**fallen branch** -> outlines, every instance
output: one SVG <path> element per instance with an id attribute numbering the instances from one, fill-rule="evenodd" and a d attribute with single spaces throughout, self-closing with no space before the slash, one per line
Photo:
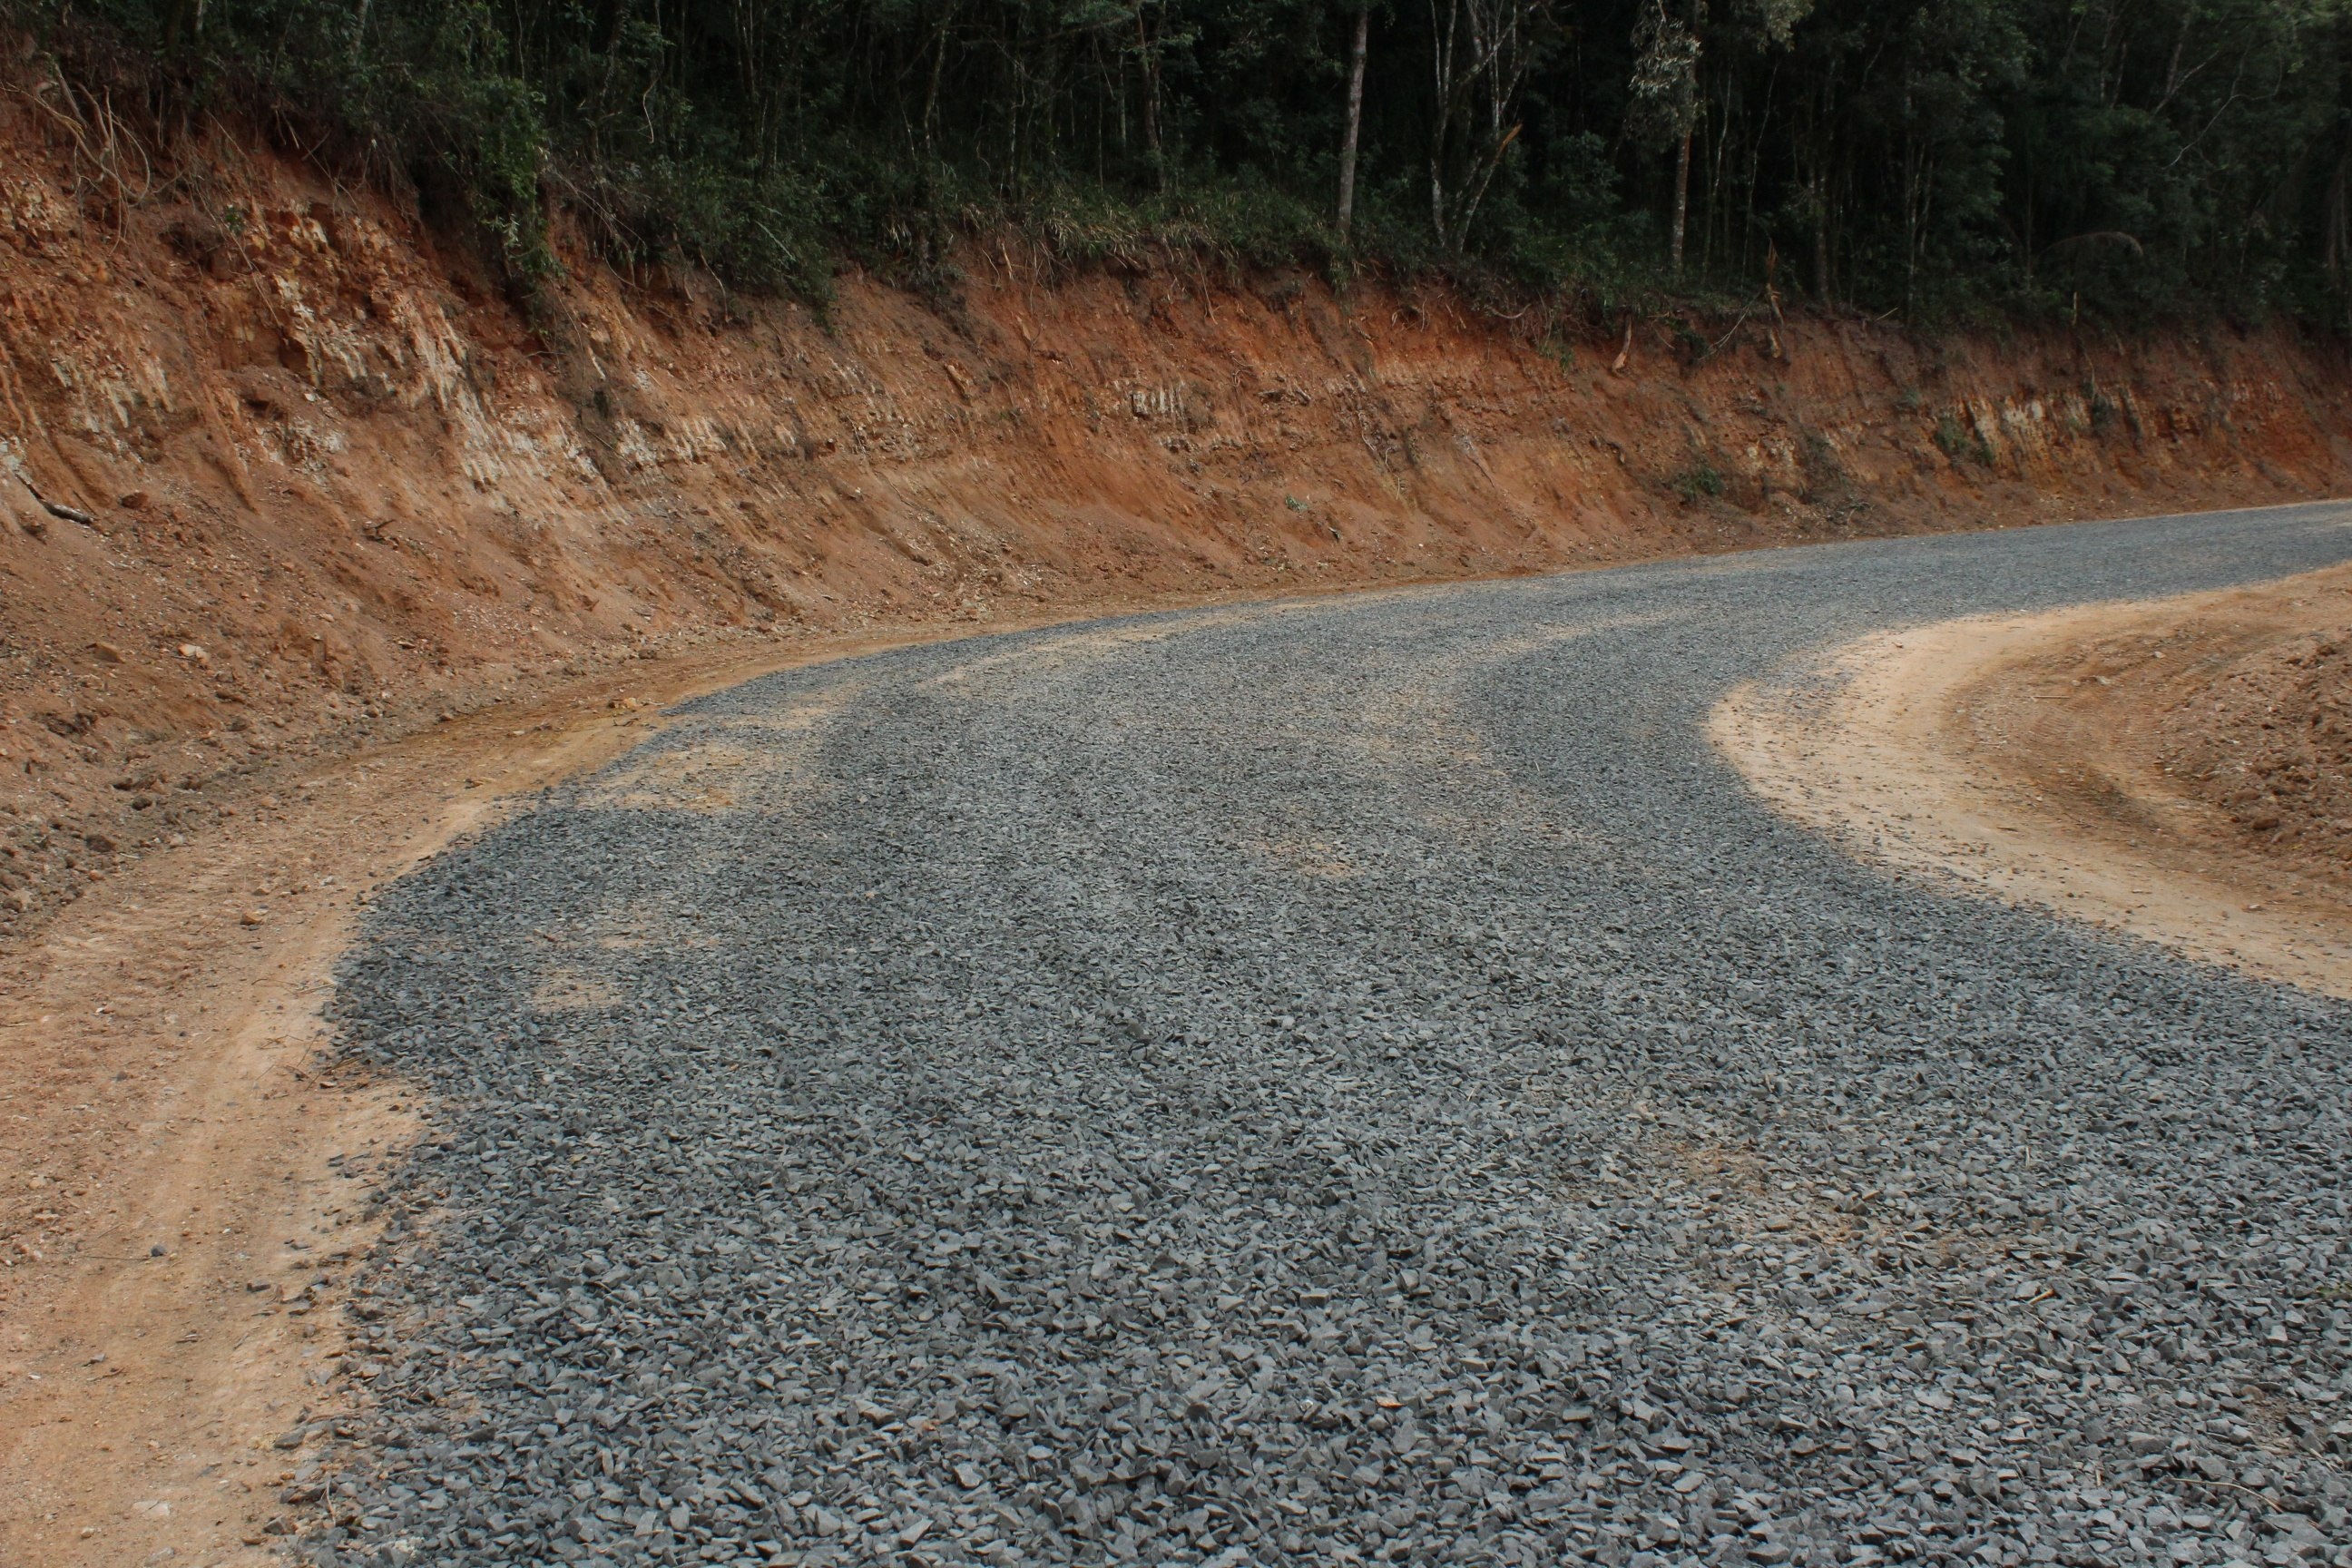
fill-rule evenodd
<path id="1" fill-rule="evenodd" d="M 77 508 L 43 498 L 29 479 L 20 477 L 20 480 L 37 503 L 52 516 L 95 529 L 98 525 L 95 518 L 88 512 Z"/>

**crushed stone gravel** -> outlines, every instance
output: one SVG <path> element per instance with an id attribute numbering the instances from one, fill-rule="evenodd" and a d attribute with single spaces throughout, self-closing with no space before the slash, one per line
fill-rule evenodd
<path id="1" fill-rule="evenodd" d="M 382 898 L 335 1005 L 347 1048 L 429 1086 L 439 1120 L 394 1194 L 394 1229 L 356 1295 L 352 1372 L 372 1391 L 301 1551 L 318 1563 L 2352 1563 L 2352 1009 L 2048 918 L 1901 882 L 1780 823 L 1706 749 L 1704 718 L 1727 688 L 1889 624 L 2252 581 L 2352 556 L 2352 510 L 2314 508 L 1768 552 L 1624 571 L 1155 617 L 907 650 L 773 677 L 698 702 L 644 750 L 443 857 Z"/>

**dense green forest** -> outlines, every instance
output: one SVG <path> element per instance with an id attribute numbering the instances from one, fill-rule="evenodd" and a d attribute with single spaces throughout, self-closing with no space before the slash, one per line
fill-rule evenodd
<path id="1" fill-rule="evenodd" d="M 1247 259 L 1444 269 L 1493 291 L 1579 289 L 1598 300 L 1665 296 L 1831 301 L 1928 321 L 1983 313 L 2210 313 L 2343 323 L 2352 212 L 2352 0 L 7 0 L 73 83 L 142 95 L 159 127 L 257 103 L 307 147 L 471 218 L 520 279 L 548 268 L 547 215 L 564 210 L 620 265 L 680 256 L 743 285 L 818 293 L 844 254 L 920 284 L 948 278 L 955 236 L 1016 225 L 1072 258 L 1190 247 Z"/>

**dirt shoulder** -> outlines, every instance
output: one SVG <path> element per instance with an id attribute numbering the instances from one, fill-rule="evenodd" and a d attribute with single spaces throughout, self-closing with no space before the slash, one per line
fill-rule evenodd
<path id="1" fill-rule="evenodd" d="M 660 728 L 662 706 L 783 668 L 954 635 L 941 628 L 820 637 L 647 662 L 442 725 L 381 749 L 265 778 L 236 816 L 93 888 L 29 942 L 0 955 L 0 1563 L 95 1564 L 160 1561 L 261 1562 L 314 1484 L 308 1453 L 372 1369 L 345 1362 L 340 1301 L 350 1268 L 375 1237 L 373 1191 L 424 1124 L 404 1087 L 331 1066 L 321 1014 L 334 964 L 373 889 L 514 807 L 530 791 L 619 755 Z M 1107 613 L 1173 605 L 1140 599 L 1098 606 Z"/>
<path id="2" fill-rule="evenodd" d="M 1714 715 L 1713 735 L 1723 752 L 1777 808 L 1874 859 L 2153 939 L 2190 955 L 2336 995 L 2352 995 L 2352 567 L 2339 567 L 2266 584 L 2155 602 L 2095 605 L 2031 616 L 1971 618 L 1863 639 L 1801 679 L 1737 690 Z"/>

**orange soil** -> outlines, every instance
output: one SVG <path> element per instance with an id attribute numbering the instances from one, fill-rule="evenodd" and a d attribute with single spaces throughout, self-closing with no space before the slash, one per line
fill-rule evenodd
<path id="1" fill-rule="evenodd" d="M 1975 617 L 1864 638 L 1831 659 L 1832 682 L 1775 693 L 1743 688 L 1717 712 L 1713 731 L 1722 750 L 1775 806 L 1874 858 L 2149 938 L 2202 959 L 2338 995 L 2352 995 L 2352 754 L 2343 647 L 2352 639 L 2352 567 L 2336 567 L 2270 584 L 2156 602 L 2094 605 L 2023 617 Z"/>
<path id="2" fill-rule="evenodd" d="M 1840 319 L 1738 326 L 1694 363 L 1689 323 L 1647 324 L 1616 375 L 1617 331 L 1481 318 L 1442 290 L 1370 284 L 1342 297 L 1304 276 L 1235 278 L 1173 265 L 1059 277 L 1009 244 L 969 247 L 960 297 L 936 305 L 850 277 L 827 320 L 674 273 L 626 281 L 579 254 L 532 327 L 410 212 L 261 148 L 221 139 L 164 157 L 137 188 L 89 161 L 22 79 L 0 102 L 0 462 L 93 525 L 50 516 L 20 484 L 0 492 L 0 941 L 142 853 L 212 823 L 268 770 L 594 671 L 646 648 L 890 625 L 971 623 L 1087 605 L 1103 595 L 1368 583 L 1531 571 L 1759 543 L 2306 496 L 2344 487 L 2352 463 L 2340 353 L 2273 331 L 2118 345 L 2059 333 L 1926 346 L 1888 327 Z"/>

